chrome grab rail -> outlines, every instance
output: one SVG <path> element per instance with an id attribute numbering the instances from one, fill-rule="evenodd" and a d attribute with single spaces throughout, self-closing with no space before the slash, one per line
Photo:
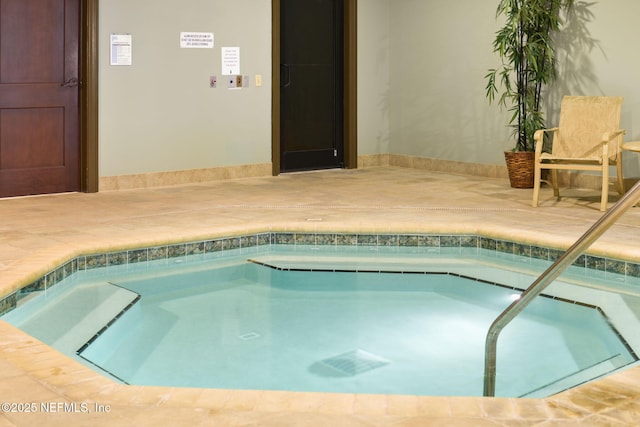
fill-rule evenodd
<path id="1" fill-rule="evenodd" d="M 485 346 L 484 387 L 484 396 L 490 397 L 495 396 L 497 346 L 497 342 L 500 332 L 536 297 L 561 274 L 595 241 L 615 223 L 617 219 L 640 200 L 640 180 L 608 211 L 595 223 L 556 261 L 525 290 L 518 299 L 508 306 L 496 319 L 490 327 L 486 337 Z"/>

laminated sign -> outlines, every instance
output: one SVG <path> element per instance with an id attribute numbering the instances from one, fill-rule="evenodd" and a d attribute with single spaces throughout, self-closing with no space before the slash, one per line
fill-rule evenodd
<path id="1" fill-rule="evenodd" d="M 214 48 L 214 33 L 198 32 L 180 32 L 180 48 Z"/>
<path id="2" fill-rule="evenodd" d="M 127 66 L 132 65 L 132 38 L 131 34 L 111 34 L 110 39 L 110 65 L 115 66 Z"/>

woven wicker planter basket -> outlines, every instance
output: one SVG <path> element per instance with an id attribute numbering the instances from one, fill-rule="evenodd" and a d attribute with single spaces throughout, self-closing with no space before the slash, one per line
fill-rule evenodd
<path id="1" fill-rule="evenodd" d="M 534 166 L 535 152 L 520 151 L 505 151 L 505 158 L 511 187 L 516 188 L 533 188 L 534 180 Z"/>

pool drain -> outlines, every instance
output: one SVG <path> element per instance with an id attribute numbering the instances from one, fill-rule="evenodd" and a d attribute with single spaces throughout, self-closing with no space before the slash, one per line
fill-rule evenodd
<path id="1" fill-rule="evenodd" d="M 348 376 L 353 376 L 387 365 L 391 362 L 379 356 L 372 354 L 360 349 L 359 349 L 328 358 L 320 361 L 320 363 Z"/>

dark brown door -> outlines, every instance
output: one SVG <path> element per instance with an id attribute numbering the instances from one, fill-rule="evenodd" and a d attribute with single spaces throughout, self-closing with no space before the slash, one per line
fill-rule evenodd
<path id="1" fill-rule="evenodd" d="M 80 0 L 0 0 L 0 197 L 73 191 L 80 190 L 79 151 L 79 40 Z"/>
<path id="2" fill-rule="evenodd" d="M 281 29 L 280 38 L 280 79 L 280 124 L 281 172 L 344 167 L 343 121 L 344 104 L 343 81 L 343 56 L 344 0 L 280 0 Z"/>

